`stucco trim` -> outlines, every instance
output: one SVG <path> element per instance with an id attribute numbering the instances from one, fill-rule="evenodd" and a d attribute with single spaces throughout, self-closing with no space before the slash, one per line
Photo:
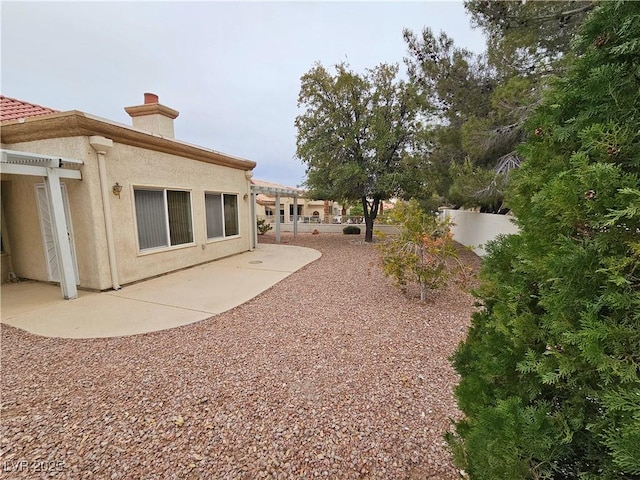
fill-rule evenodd
<path id="1" fill-rule="evenodd" d="M 129 107 L 125 107 L 125 111 L 132 117 L 151 115 L 158 114 L 162 115 L 171 119 L 174 119 L 178 117 L 179 113 L 178 111 L 157 103 L 152 104 L 147 104 Z"/>
<path id="2" fill-rule="evenodd" d="M 193 145 L 97 117 L 75 110 L 62 112 L 19 120 L 14 120 L 2 123 L 0 131 L 0 138 L 2 143 L 10 144 L 56 138 L 100 135 L 122 144 L 170 154 L 195 160 L 246 171 L 250 171 L 256 167 L 256 163 L 252 161 L 243 159 Z"/>

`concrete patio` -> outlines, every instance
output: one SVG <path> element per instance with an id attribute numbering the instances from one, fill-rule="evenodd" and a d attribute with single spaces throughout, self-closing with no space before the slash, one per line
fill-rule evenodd
<path id="1" fill-rule="evenodd" d="M 0 322 L 43 336 L 69 338 L 95 338 L 133 335 L 172 328 L 196 322 L 231 309 L 251 299 L 309 263 L 319 258 L 321 254 L 315 249 L 286 245 L 260 244 L 255 250 L 127 286 L 118 291 L 96 292 L 80 291 L 76 300 L 62 300 L 60 286 L 30 281 L 1 285 Z"/>

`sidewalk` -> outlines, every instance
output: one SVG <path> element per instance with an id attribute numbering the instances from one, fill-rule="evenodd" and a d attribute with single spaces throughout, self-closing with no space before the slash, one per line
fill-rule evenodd
<path id="1" fill-rule="evenodd" d="M 320 252 L 309 248 L 286 245 L 259 244 L 256 250 L 187 269 L 124 287 L 120 290 L 97 293 L 80 291 L 77 300 L 61 300 L 59 286 L 36 282 L 24 282 L 1 285 L 0 322 L 43 336 L 70 338 L 91 338 L 133 335 L 172 328 L 196 322 L 231 309 L 255 297 L 292 273 L 320 257 Z"/>

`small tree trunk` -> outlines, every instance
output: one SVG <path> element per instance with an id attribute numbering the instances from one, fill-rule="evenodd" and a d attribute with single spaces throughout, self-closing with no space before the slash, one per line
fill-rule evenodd
<path id="1" fill-rule="evenodd" d="M 373 230 L 374 222 L 377 216 L 380 201 L 379 197 L 374 197 L 371 207 L 368 202 L 366 197 L 362 197 L 362 203 L 364 214 L 365 224 L 366 228 L 365 237 L 365 242 L 369 242 L 369 243 L 373 241 Z"/>
<path id="2" fill-rule="evenodd" d="M 328 223 L 330 223 L 330 215 L 331 209 L 329 200 L 324 200 L 324 218 L 323 222 L 327 224 Z"/>
<path id="3" fill-rule="evenodd" d="M 365 225 L 366 229 L 365 234 L 365 242 L 369 242 L 369 243 L 373 241 L 373 222 L 374 221 L 369 218 L 365 218 Z"/>
<path id="4" fill-rule="evenodd" d="M 420 285 L 420 299 L 421 301 L 425 301 L 426 297 L 426 291 L 427 287 L 425 282 L 421 280 Z M 424 267 L 424 247 L 422 244 L 419 249 L 420 259 L 420 268 Z"/>

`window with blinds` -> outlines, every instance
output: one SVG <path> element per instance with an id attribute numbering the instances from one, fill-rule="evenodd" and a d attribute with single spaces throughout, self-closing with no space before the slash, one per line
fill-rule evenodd
<path id="1" fill-rule="evenodd" d="M 205 202 L 207 234 L 207 238 L 210 239 L 239 235 L 238 208 L 237 194 L 205 193 Z"/>
<path id="2" fill-rule="evenodd" d="M 193 243 L 193 228 L 191 202 L 191 193 L 186 191 L 163 189 L 150 189 L 134 188 L 134 194 L 139 247 L 141 251 L 158 248 Z"/>

